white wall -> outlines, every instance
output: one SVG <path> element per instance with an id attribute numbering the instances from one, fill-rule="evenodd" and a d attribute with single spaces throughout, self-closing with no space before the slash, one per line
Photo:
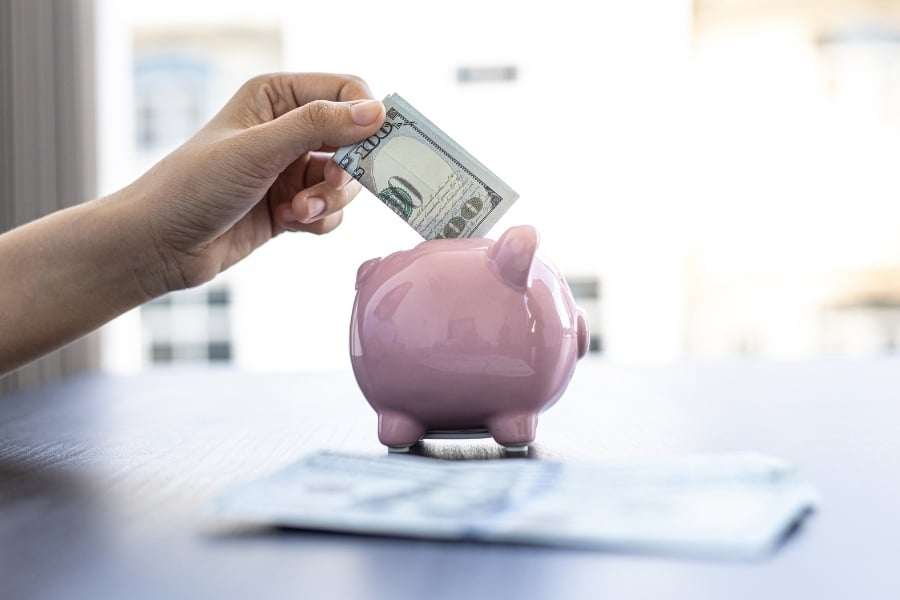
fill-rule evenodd
<path id="1" fill-rule="evenodd" d="M 687 286 L 718 277 L 773 275 L 899 263 L 897 179 L 891 176 L 900 136 L 882 120 L 865 120 L 873 98 L 854 94 L 860 82 L 845 85 L 836 102 L 823 71 L 826 66 L 802 23 L 738 29 L 692 41 L 689 0 L 602 1 L 589 4 L 567 0 L 547 4 L 461 1 L 440 7 L 410 0 L 393 2 L 300 3 L 271 0 L 243 3 L 165 1 L 126 3 L 101 0 L 99 14 L 101 189 L 110 192 L 131 180 L 143 167 L 133 154 L 130 33 L 135 26 L 252 23 L 281 27 L 284 70 L 352 72 L 366 78 L 376 96 L 400 92 L 519 192 L 520 199 L 493 231 L 494 236 L 515 223 L 531 223 L 541 231 L 543 252 L 570 275 L 599 275 L 602 282 L 605 356 L 619 361 L 666 361 L 684 358 L 693 346 L 728 353 L 715 337 L 739 322 L 742 314 L 719 301 L 723 321 L 691 329 L 700 315 L 693 294 L 716 285 Z M 364 191 L 346 212 L 344 225 L 328 236 L 285 235 L 225 275 L 234 283 L 236 363 L 248 369 L 294 369 L 347 367 L 347 331 L 356 268 L 361 261 L 415 245 L 419 237 Z M 769 315 L 755 316 L 759 323 L 781 323 L 769 343 L 791 356 L 816 352 L 807 323 L 791 331 L 792 307 L 779 312 L 779 302 L 763 294 Z M 106 332 L 107 365 L 124 370 L 139 367 L 136 316 L 127 314 Z M 513 83 L 459 85 L 455 76 L 459 66 L 515 65 L 520 77 Z M 816 302 L 806 289 L 793 292 L 812 311 Z M 846 79 L 859 71 L 846 66 L 835 71 Z"/>
<path id="2" fill-rule="evenodd" d="M 678 263 L 680 241 L 671 232 L 671 180 L 679 175 L 671 163 L 671 111 L 680 101 L 678 79 L 686 64 L 689 39 L 689 1 L 594 2 L 588 13 L 583 3 L 568 0 L 548 6 L 516 2 L 458 2 L 440 9 L 422 2 L 324 4 L 269 1 L 244 3 L 166 1 L 125 3 L 100 1 L 100 63 L 103 155 L 101 184 L 107 192 L 137 175 L 130 149 L 132 136 L 129 31 L 138 25 L 277 21 L 283 30 L 285 70 L 351 72 L 366 78 L 376 96 L 398 91 L 518 191 L 521 198 L 495 228 L 495 236 L 514 223 L 532 223 L 542 232 L 542 251 L 568 274 L 602 274 L 608 355 L 623 358 L 672 359 L 681 345 Z M 364 191 L 346 213 L 344 225 L 328 237 L 284 236 L 233 269 L 236 364 L 250 369 L 291 369 L 347 366 L 347 334 L 356 267 L 363 260 L 413 246 L 420 238 Z M 107 333 L 107 364 L 112 368 L 135 368 L 135 316 L 125 316 Z M 515 83 L 458 85 L 455 73 L 460 66 L 515 65 L 520 77 Z M 646 218 L 662 208 L 663 218 Z"/>

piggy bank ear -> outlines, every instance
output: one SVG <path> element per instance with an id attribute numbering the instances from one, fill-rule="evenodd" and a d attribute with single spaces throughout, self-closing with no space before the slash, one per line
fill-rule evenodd
<path id="1" fill-rule="evenodd" d="M 511 287 L 524 291 L 527 287 L 531 266 L 538 244 L 538 232 L 531 226 L 523 225 L 508 229 L 490 249 L 488 255 L 492 269 L 499 278 Z"/>
<path id="2" fill-rule="evenodd" d="M 355 288 L 358 290 L 360 286 L 366 277 L 371 271 L 381 260 L 381 258 L 375 258 L 366 261 L 360 265 L 357 272 Z"/>

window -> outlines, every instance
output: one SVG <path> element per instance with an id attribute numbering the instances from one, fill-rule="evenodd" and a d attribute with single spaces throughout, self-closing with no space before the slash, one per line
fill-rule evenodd
<path id="1" fill-rule="evenodd" d="M 224 362 L 231 362 L 233 354 L 231 329 L 231 291 L 220 283 L 214 283 L 200 288 L 173 293 L 144 305 L 141 309 L 141 317 L 145 350 L 145 361 L 150 364 Z"/>

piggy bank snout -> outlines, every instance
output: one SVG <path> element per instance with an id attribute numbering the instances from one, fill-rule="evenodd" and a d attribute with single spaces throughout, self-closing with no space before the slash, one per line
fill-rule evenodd
<path id="1" fill-rule="evenodd" d="M 365 280 L 370 273 L 381 262 L 382 258 L 372 258 L 362 263 L 357 271 L 355 288 L 359 290 Z"/>

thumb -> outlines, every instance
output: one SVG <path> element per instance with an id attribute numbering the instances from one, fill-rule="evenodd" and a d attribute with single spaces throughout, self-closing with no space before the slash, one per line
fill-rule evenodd
<path id="1" fill-rule="evenodd" d="M 316 100 L 299 107 L 273 120 L 251 128 L 253 140 L 252 146 L 259 154 L 256 158 L 264 160 L 279 172 L 307 152 L 328 148 L 336 148 L 360 141 L 373 134 L 383 124 L 385 117 L 385 108 L 379 100 L 368 100 L 349 102 L 336 102 Z"/>

